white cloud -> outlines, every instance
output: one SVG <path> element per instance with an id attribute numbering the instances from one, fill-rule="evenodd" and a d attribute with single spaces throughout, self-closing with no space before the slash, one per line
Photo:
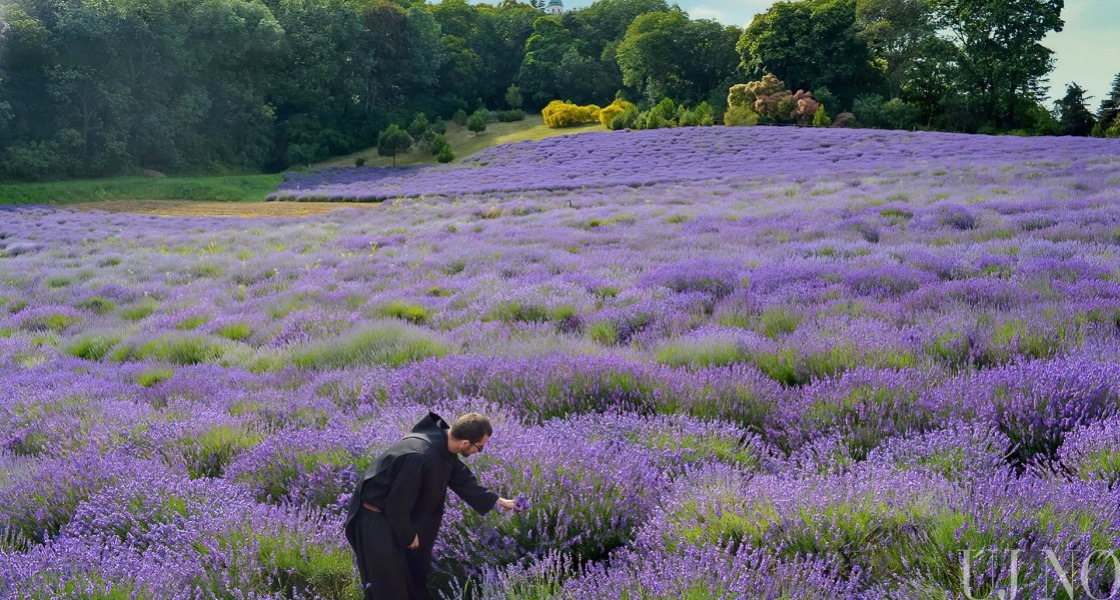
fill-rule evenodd
<path id="1" fill-rule="evenodd" d="M 724 24 L 728 24 L 732 22 L 726 13 L 719 9 L 712 8 L 708 6 L 699 5 L 701 6 L 693 6 L 687 9 L 688 14 L 691 19 L 705 19 L 714 20 Z"/>
<path id="2" fill-rule="evenodd" d="M 688 13 L 691 18 L 700 19 L 714 19 L 726 25 L 732 25 L 743 27 L 749 24 L 756 14 L 763 12 L 773 4 L 772 0 L 708 0 L 703 4 L 694 4 L 686 0 L 677 0 L 681 7 Z"/>

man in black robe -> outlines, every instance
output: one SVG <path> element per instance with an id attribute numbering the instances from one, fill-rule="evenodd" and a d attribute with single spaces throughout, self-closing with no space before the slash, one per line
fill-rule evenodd
<path id="1" fill-rule="evenodd" d="M 355 553 L 366 600 L 428 600 L 427 575 L 431 568 L 431 554 L 442 517 L 448 487 L 480 514 L 486 514 L 496 505 L 506 509 L 515 509 L 514 501 L 503 498 L 479 484 L 471 471 L 459 459 L 482 451 L 492 432 L 492 426 L 487 418 L 477 413 L 464 414 L 451 427 L 435 413 L 429 413 L 403 440 L 389 447 L 364 474 L 356 487 L 350 503 L 345 528 L 347 538 Z"/>

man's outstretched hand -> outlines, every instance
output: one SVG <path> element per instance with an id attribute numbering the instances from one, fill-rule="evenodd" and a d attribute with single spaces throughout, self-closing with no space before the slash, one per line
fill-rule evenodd
<path id="1" fill-rule="evenodd" d="M 505 498 L 499 498 L 497 503 L 500 508 L 507 511 L 522 512 L 529 509 L 529 500 L 523 495 L 519 495 L 517 499 L 513 500 Z"/>

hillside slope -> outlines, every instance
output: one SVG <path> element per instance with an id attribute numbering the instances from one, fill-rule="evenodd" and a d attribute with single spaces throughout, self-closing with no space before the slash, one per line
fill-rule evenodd
<path id="1" fill-rule="evenodd" d="M 447 131 L 445 135 L 455 156 L 460 159 L 464 159 L 486 148 L 507 143 L 528 140 L 538 140 L 554 136 L 593 131 L 608 131 L 603 126 L 596 124 L 560 129 L 549 128 L 544 123 L 541 114 L 530 114 L 522 121 L 503 123 L 489 123 L 486 131 L 476 134 L 464 128 L 460 128 L 450 121 L 445 121 Z M 364 159 L 366 166 L 379 167 L 388 167 L 394 164 L 390 157 L 379 156 L 375 143 L 370 147 L 350 154 L 334 157 L 312 165 L 313 169 L 354 166 L 356 159 Z M 426 150 L 418 146 L 414 146 L 408 152 L 398 155 L 395 162 L 396 167 L 423 164 L 438 164 L 434 156 Z"/>
<path id="2" fill-rule="evenodd" d="M 779 175 L 838 178 L 854 174 L 873 174 L 891 170 L 966 167 L 979 161 L 991 164 L 1012 165 L 1072 156 L 1120 156 L 1120 146 L 1112 141 L 1092 138 L 1050 137 L 1023 138 L 923 132 L 762 127 L 745 128 L 711 127 L 592 133 L 576 136 L 567 135 L 490 147 L 457 164 L 389 168 L 337 167 L 304 174 L 289 174 L 271 200 L 377 201 L 396 197 L 596 188 L 619 185 L 638 186 L 672 182 L 718 180 L 729 182 Z"/>

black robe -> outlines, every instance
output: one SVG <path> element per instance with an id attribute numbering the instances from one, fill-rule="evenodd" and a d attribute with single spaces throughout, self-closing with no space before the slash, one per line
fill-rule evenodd
<path id="1" fill-rule="evenodd" d="M 448 487 L 480 514 L 485 514 L 496 505 L 498 495 L 479 484 L 471 471 L 448 448 L 448 424 L 435 413 L 429 413 L 403 440 L 391 446 L 365 473 L 356 487 L 350 503 L 344 532 L 355 553 L 367 600 L 418 600 L 428 598 L 426 579 L 431 567 L 431 554 L 441 521 Z M 361 507 L 363 501 L 382 509 L 380 514 Z M 419 537 L 419 550 L 408 550 L 415 536 Z"/>

